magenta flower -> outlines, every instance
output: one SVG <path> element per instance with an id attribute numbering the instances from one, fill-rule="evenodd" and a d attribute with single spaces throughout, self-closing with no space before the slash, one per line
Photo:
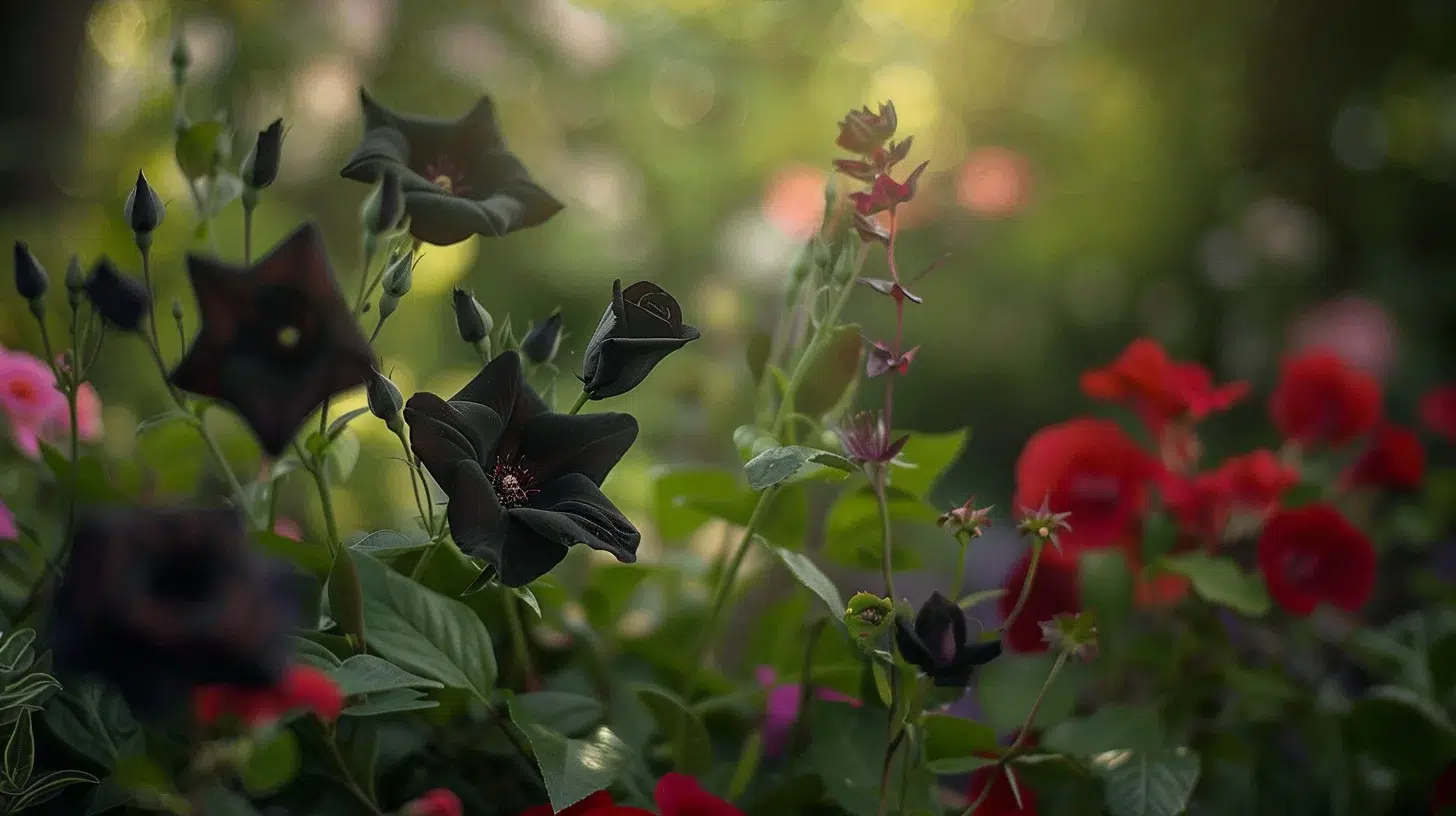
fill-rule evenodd
<path id="1" fill-rule="evenodd" d="M 57 413 L 67 411 L 64 395 L 54 388 L 54 378 L 51 369 L 41 360 L 22 352 L 0 350 L 0 410 L 9 426 L 16 446 L 23 454 L 32 459 L 38 457 L 40 435 L 45 426 Z"/>
<path id="2" fill-rule="evenodd" d="M 14 515 L 4 503 L 0 500 L 0 540 L 18 540 L 19 532 Z"/>
<path id="3" fill-rule="evenodd" d="M 759 666 L 756 673 L 759 684 L 768 690 L 762 732 L 764 755 L 772 757 L 781 754 L 798 718 L 802 686 L 794 683 L 778 684 L 774 668 L 767 666 Z M 863 704 L 858 700 L 827 688 L 819 688 L 814 691 L 815 698 L 826 701 L 845 703 L 858 708 Z"/>

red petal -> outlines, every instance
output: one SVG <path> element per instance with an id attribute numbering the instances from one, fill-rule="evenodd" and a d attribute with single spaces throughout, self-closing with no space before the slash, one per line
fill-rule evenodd
<path id="1" fill-rule="evenodd" d="M 703 790 L 695 778 L 674 772 L 666 775 L 659 780 L 654 794 L 661 816 L 745 816 L 742 812 L 729 803 L 710 794 Z"/>

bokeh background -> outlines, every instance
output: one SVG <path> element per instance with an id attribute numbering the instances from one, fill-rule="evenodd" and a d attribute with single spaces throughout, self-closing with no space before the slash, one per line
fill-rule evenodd
<path id="1" fill-rule="evenodd" d="M 942 490 L 947 504 L 973 492 L 1005 509 L 1018 449 L 1038 426 L 1097 409 L 1077 392 L 1077 373 L 1110 360 L 1131 338 L 1148 334 L 1227 379 L 1252 379 L 1260 397 L 1209 423 L 1209 449 L 1219 454 L 1271 443 L 1263 406 L 1281 354 L 1295 345 L 1329 344 L 1376 372 L 1389 390 L 1390 413 L 1407 421 L 1424 386 L 1452 378 L 1456 323 L 1456 5 L 1442 0 L 704 0 L 54 0 L 5 3 L 0 31 L 7 78 L 0 102 L 0 235 L 28 241 L 58 280 L 68 257 L 107 254 L 134 272 L 139 263 L 120 209 L 139 167 L 170 203 L 155 251 L 162 310 L 179 297 L 195 327 L 181 259 L 188 250 L 241 258 L 241 213 L 233 207 L 203 240 L 171 151 L 175 104 L 167 61 L 174 37 L 183 36 L 195 58 L 184 108 L 194 120 L 226 110 L 237 128 L 236 161 L 259 128 L 281 115 L 287 126 L 282 177 L 259 208 L 258 243 L 265 246 L 308 217 L 322 222 L 347 289 L 359 273 L 357 210 L 368 189 L 336 175 L 360 133 L 359 86 L 398 110 L 452 116 L 493 94 L 511 145 L 567 209 L 541 229 L 426 251 L 414 287 L 377 344 L 401 389 L 453 392 L 479 365 L 454 334 L 447 291 L 466 285 L 499 320 L 509 313 L 518 329 L 562 307 L 567 323 L 560 401 L 575 393 L 569 377 L 617 279 L 652 279 L 676 294 L 705 338 L 667 361 L 645 386 L 611 405 L 641 418 L 645 439 L 611 484 L 626 507 L 645 507 L 653 464 L 736 462 L 730 431 L 753 415 L 743 349 L 752 333 L 772 326 L 792 258 L 819 222 L 837 122 L 849 108 L 893 98 L 917 160 L 932 162 L 905 217 L 900 258 L 908 271 L 950 256 L 915 288 L 927 301 L 910 312 L 906 341 L 922 349 L 898 396 L 898 425 L 931 432 L 973 425 L 975 438 Z M 105 403 L 108 453 L 141 461 L 204 460 L 185 427 L 135 439 L 135 423 L 166 408 L 165 396 L 140 345 L 112 339 L 95 376 Z M 337 504 L 349 529 L 406 528 L 412 508 L 407 476 L 381 423 L 358 422 L 365 455 Z M 18 298 L 0 298 L 0 344 L 37 350 L 38 337 Z M 892 312 L 868 296 L 851 307 L 870 337 L 885 331 Z M 172 467 L 157 493 L 194 491 L 198 474 Z M 239 463 L 255 461 L 250 439 L 235 424 L 223 430 Z M 309 525 L 311 493 L 300 486 L 285 514 Z M 182 340 L 164 330 L 163 353 L 175 360 Z"/>

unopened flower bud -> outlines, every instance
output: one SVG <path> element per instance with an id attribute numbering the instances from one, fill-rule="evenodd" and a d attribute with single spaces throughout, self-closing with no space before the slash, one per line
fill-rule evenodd
<path id="1" fill-rule="evenodd" d="M 468 344 L 474 345 L 485 340 L 490 331 L 492 322 L 488 313 L 475 299 L 470 292 L 457 287 L 452 292 L 452 305 L 455 314 L 458 332 L 462 340 Z"/>
<path id="2" fill-rule="evenodd" d="M 187 71 L 191 64 L 191 55 L 184 38 L 179 36 L 174 42 L 170 57 L 170 62 L 172 70 L 173 84 L 179 87 L 187 83 Z"/>
<path id="3" fill-rule="evenodd" d="M 16 290 L 27 301 L 36 301 L 43 297 L 48 289 L 49 281 L 47 273 L 24 242 L 16 241 L 14 248 L 14 271 Z"/>
<path id="4" fill-rule="evenodd" d="M 281 162 L 281 143 L 283 136 L 283 123 L 281 118 L 271 123 L 267 128 L 259 132 L 253 146 L 240 167 L 240 175 L 246 186 L 257 191 L 268 187 L 276 180 Z"/>
<path id="5" fill-rule="evenodd" d="M 397 227 L 404 214 L 405 207 L 404 196 L 399 175 L 394 170 L 385 170 L 380 180 L 365 203 L 363 211 L 363 222 L 367 230 L 376 235 L 386 234 Z"/>
<path id="6" fill-rule="evenodd" d="M 103 257 L 97 262 L 85 284 L 85 291 L 94 309 L 103 319 L 114 327 L 123 331 L 137 331 L 151 307 L 151 298 L 145 287 L 139 282 L 120 273 L 109 259 Z"/>
<path id="7" fill-rule="evenodd" d="M 384 293 L 397 299 L 402 298 L 410 291 L 412 284 L 412 275 L 415 261 L 413 252 L 409 251 L 395 257 L 388 265 L 382 283 Z"/>
<path id="8" fill-rule="evenodd" d="M 857 644 L 870 649 L 873 641 L 881 634 L 888 630 L 893 621 L 895 610 L 890 600 L 867 592 L 859 592 L 851 598 L 843 618 L 845 625 Z"/>
<path id="9" fill-rule="evenodd" d="M 401 428 L 401 413 L 404 403 L 402 395 L 397 386 L 388 378 L 376 371 L 366 384 L 367 405 L 373 415 L 386 422 L 390 429 L 398 432 Z"/>
<path id="10" fill-rule="evenodd" d="M 72 309 L 78 308 L 84 296 L 85 275 L 77 255 L 73 254 L 69 260 L 65 277 L 65 284 L 67 291 L 69 303 Z"/>
<path id="11" fill-rule="evenodd" d="M 975 507 L 975 498 L 973 495 L 961 506 L 948 511 L 940 515 L 937 520 L 938 526 L 955 536 L 965 534 L 972 538 L 982 537 L 985 528 L 991 526 L 989 518 L 991 506 L 980 508 Z"/>
<path id="12" fill-rule="evenodd" d="M 1068 512 L 1057 513 L 1052 511 L 1045 500 L 1041 507 L 1035 510 L 1023 508 L 1023 515 L 1017 526 L 1020 535 L 1032 537 L 1038 542 L 1049 542 L 1059 548 L 1058 531 L 1072 529 L 1068 520 L 1072 514 Z"/>
<path id="13" fill-rule="evenodd" d="M 561 342 L 562 316 L 558 309 L 545 322 L 531 329 L 521 343 L 521 352 L 529 361 L 538 365 L 551 362 L 556 356 Z"/>
<path id="14" fill-rule="evenodd" d="M 162 222 L 165 215 L 165 206 L 156 192 L 148 182 L 143 172 L 139 170 L 135 185 L 128 195 L 124 207 L 124 216 L 129 226 L 137 236 L 150 235 Z"/>

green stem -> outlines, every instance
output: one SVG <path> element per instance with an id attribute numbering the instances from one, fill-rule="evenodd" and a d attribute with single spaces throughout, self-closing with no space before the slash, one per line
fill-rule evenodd
<path id="1" fill-rule="evenodd" d="M 863 266 L 869 253 L 863 244 L 858 251 L 852 275 L 843 285 L 832 305 L 814 332 L 813 337 L 796 363 L 790 377 L 770 430 L 776 438 L 794 412 L 794 399 L 797 392 L 813 369 L 818 358 L 829 345 L 829 339 L 839 317 L 849 300 Z"/>
<path id="2" fill-rule="evenodd" d="M 1050 687 L 1064 666 L 1071 653 L 1064 648 L 1058 655 L 1036 697 L 1024 723 L 1016 739 L 996 765 L 998 772 L 1004 772 L 1005 768 L 1016 755 L 1030 735 L 1036 717 Z M 963 816 L 972 816 L 988 797 L 995 784 L 993 779 L 960 815 Z"/>
<path id="3" fill-rule="evenodd" d="M 425 549 L 420 558 L 415 564 L 410 573 L 410 578 L 416 581 L 420 581 L 425 572 L 425 569 L 432 559 L 435 553 L 443 544 L 443 539 L 439 540 L 431 540 L 429 544 Z"/>
<path id="4" fill-rule="evenodd" d="M 150 238 L 145 242 L 138 240 L 138 246 L 141 258 L 143 280 L 149 297 L 155 305 L 156 299 L 151 277 L 150 248 L 149 244 Z M 147 310 L 148 325 L 151 337 L 159 344 L 160 338 L 155 315 L 156 309 L 154 307 Z"/>
<path id="5" fill-rule="evenodd" d="M 1045 543 L 1039 539 L 1033 543 L 1033 548 L 1026 579 L 1023 583 L 1018 599 L 1002 625 L 1002 631 L 1008 631 L 1012 623 L 1021 612 L 1029 596 Z"/>
<path id="6" fill-rule="evenodd" d="M 412 493 L 422 521 L 426 523 L 427 529 L 433 533 L 433 513 L 428 502 L 422 501 L 419 483 L 418 465 L 406 436 L 402 433 L 398 433 L 397 437 L 400 441 L 410 470 Z"/>
<path id="7" fill-rule="evenodd" d="M 538 684 L 535 666 L 530 654 L 529 643 L 515 595 L 509 589 L 503 588 L 505 595 L 503 599 L 515 658 L 523 674 L 523 689 L 528 692 L 534 690 Z"/>
<path id="8" fill-rule="evenodd" d="M 577 399 L 568 413 L 573 415 L 578 413 L 590 399 L 590 394 L 584 390 Z"/>
<path id="9" fill-rule="evenodd" d="M 199 415 L 194 418 L 194 424 L 207 449 L 227 480 L 234 499 L 240 508 L 245 506 L 243 486 L 234 472 L 219 444 L 206 427 L 204 417 Z M 153 337 L 143 335 L 144 344 L 149 351 L 162 377 L 167 390 L 177 410 L 187 412 L 187 408 L 183 397 L 169 381 L 165 363 Z"/>
<path id="10" fill-rule="evenodd" d="M 956 534 L 959 545 L 958 567 L 954 579 L 952 597 L 958 604 L 962 597 L 962 593 L 967 564 L 970 538 L 964 534 Z"/>
<path id="11" fill-rule="evenodd" d="M 255 204 L 250 204 L 249 196 L 245 194 L 243 198 L 243 258 L 245 266 L 251 266 L 252 248 L 253 218 Z"/>
<path id="12" fill-rule="evenodd" d="M 331 555 L 337 555 L 342 546 L 328 481 L 327 462 L 313 462 L 307 468 L 314 479 L 319 496 Z"/>
<path id="13" fill-rule="evenodd" d="M 881 567 L 886 595 L 893 604 L 896 598 L 893 578 L 892 523 L 886 493 L 886 474 L 888 466 L 882 463 L 875 466 L 873 486 L 881 523 L 882 562 Z"/>

